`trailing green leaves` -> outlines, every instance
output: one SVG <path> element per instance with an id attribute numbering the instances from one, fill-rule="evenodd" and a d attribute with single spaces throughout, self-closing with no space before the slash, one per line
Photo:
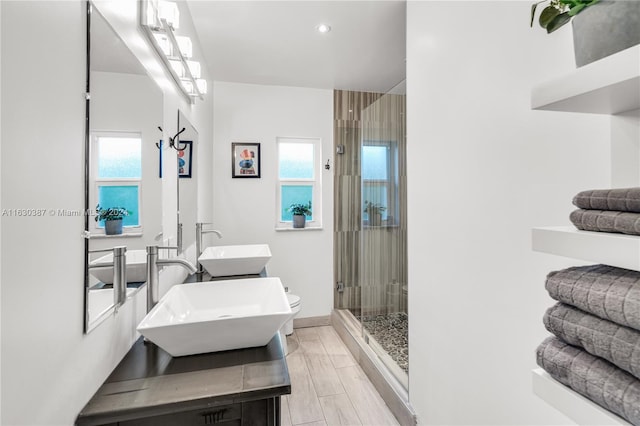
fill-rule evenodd
<path id="1" fill-rule="evenodd" d="M 565 12 L 558 15 L 553 19 L 550 21 L 546 27 L 547 33 L 550 33 L 558 29 L 567 23 L 571 20 L 571 17 L 568 12 Z"/>
<path id="2" fill-rule="evenodd" d="M 541 13 L 539 19 L 539 25 L 543 28 L 547 28 L 551 21 L 555 19 L 559 15 L 561 14 L 560 10 L 552 6 L 547 6 Z"/>
<path id="3" fill-rule="evenodd" d="M 550 4 L 542 10 L 538 20 L 539 25 L 550 33 L 558 29 L 569 22 L 576 15 L 586 8 L 598 2 L 600 0 L 543 0 L 531 5 L 531 19 L 530 26 L 533 26 L 538 5 L 548 2 Z"/>

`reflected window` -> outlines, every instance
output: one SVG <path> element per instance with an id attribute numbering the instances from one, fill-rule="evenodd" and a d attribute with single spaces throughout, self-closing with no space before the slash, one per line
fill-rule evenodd
<path id="1" fill-rule="evenodd" d="M 127 209 L 130 215 L 123 217 L 123 227 L 130 230 L 141 226 L 140 202 L 142 175 L 142 142 L 140 134 L 107 133 L 93 133 L 92 138 L 92 159 L 94 163 L 92 169 L 96 172 L 92 177 L 97 196 L 94 205 L 99 204 L 102 208 L 119 207 Z M 104 221 L 95 223 L 97 230 L 104 230 Z"/>
<path id="2" fill-rule="evenodd" d="M 287 210 L 293 204 L 307 204 L 311 201 L 312 213 L 306 217 L 307 221 L 320 227 L 321 198 L 319 181 L 320 175 L 320 140 L 312 138 L 277 138 L 279 171 L 278 188 L 278 222 L 283 225 L 293 222 L 293 214 Z"/>
<path id="3" fill-rule="evenodd" d="M 364 141 L 362 148 L 362 162 L 361 166 L 363 218 L 366 225 L 374 224 L 373 212 L 379 213 L 384 224 L 389 225 L 397 224 L 398 201 L 397 151 L 397 144 L 391 141 Z"/>

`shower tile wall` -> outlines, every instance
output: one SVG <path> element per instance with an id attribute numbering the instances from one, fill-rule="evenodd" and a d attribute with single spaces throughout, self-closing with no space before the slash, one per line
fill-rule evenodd
<path id="1" fill-rule="evenodd" d="M 407 281 L 406 252 L 406 188 L 405 122 L 404 118 L 405 96 L 345 91 L 334 91 L 334 139 L 336 147 L 344 146 L 344 153 L 335 156 L 335 232 L 334 236 L 335 256 L 335 282 L 342 281 L 345 287 L 343 292 L 335 292 L 334 306 L 338 309 L 349 309 L 355 316 L 381 314 L 393 312 L 406 312 L 406 285 Z M 393 203 L 398 196 L 399 207 L 397 221 L 393 226 L 369 227 L 362 225 L 361 176 L 361 146 L 363 140 L 393 141 L 397 142 L 398 180 L 398 191 L 392 191 Z"/>

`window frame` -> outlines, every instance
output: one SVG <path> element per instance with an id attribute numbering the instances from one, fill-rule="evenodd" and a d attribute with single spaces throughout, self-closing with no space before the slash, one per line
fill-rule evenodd
<path id="1" fill-rule="evenodd" d="M 364 210 L 364 196 L 365 192 L 364 188 L 368 184 L 372 186 L 382 186 L 386 187 L 387 203 L 385 212 L 386 216 L 381 226 L 399 226 L 399 202 L 398 149 L 398 142 L 391 140 L 363 140 L 361 150 L 361 161 L 364 161 L 364 146 L 383 146 L 387 148 L 387 179 L 365 179 L 363 175 L 361 178 L 361 205 Z M 364 226 L 370 226 L 369 219 L 365 220 L 363 211 L 362 221 Z M 391 221 L 388 220 L 391 216 Z"/>
<path id="2" fill-rule="evenodd" d="M 144 159 L 142 154 L 144 150 L 142 132 L 118 131 L 91 131 L 90 137 L 91 141 L 90 148 L 90 156 L 91 160 L 90 169 L 90 184 L 93 189 L 90 195 L 91 208 L 94 209 L 98 202 L 99 190 L 100 186 L 137 186 L 138 190 L 138 225 L 129 225 L 123 226 L 123 233 L 116 236 L 137 235 L 143 234 L 143 209 L 142 202 Z M 98 142 L 100 138 L 135 138 L 140 140 L 141 144 L 141 174 L 140 178 L 98 178 Z M 106 236 L 105 226 L 100 227 L 98 221 L 90 220 L 90 231 L 92 236 Z"/>
<path id="3" fill-rule="evenodd" d="M 321 172 L 322 168 L 322 140 L 318 137 L 280 137 L 276 137 L 276 159 L 277 165 L 276 194 L 276 229 L 280 230 L 293 229 L 293 220 L 285 221 L 282 220 L 282 186 L 312 186 L 312 218 L 307 220 L 305 228 L 295 228 L 298 229 L 318 229 L 322 228 L 322 189 L 321 182 L 322 176 Z M 311 144 L 313 147 L 313 178 L 280 178 L 280 169 L 281 165 L 280 156 L 280 147 L 281 143 L 300 143 Z"/>

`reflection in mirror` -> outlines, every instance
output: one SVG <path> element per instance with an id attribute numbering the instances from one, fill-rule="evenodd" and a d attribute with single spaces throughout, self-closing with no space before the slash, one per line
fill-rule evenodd
<path id="1" fill-rule="evenodd" d="M 99 12 L 94 4 L 88 14 L 90 44 L 89 61 L 89 76 L 90 86 L 88 151 L 86 157 L 88 171 L 85 177 L 88 191 L 86 200 L 90 211 L 96 210 L 97 216 L 89 218 L 87 229 L 89 237 L 88 270 L 86 277 L 85 331 L 89 332 L 112 312 L 114 305 L 112 247 L 126 246 L 126 266 L 128 296 L 146 280 L 146 246 L 156 244 L 162 235 L 162 195 L 159 162 L 162 133 L 159 129 L 163 122 L 163 92 L 149 76 L 144 68 Z"/>
<path id="2" fill-rule="evenodd" d="M 197 190 L 196 167 L 197 159 L 198 133 L 182 111 L 178 111 L 178 131 L 185 129 L 177 138 L 179 150 L 178 155 L 178 173 L 179 177 L 178 194 L 178 226 L 182 228 L 182 248 L 189 260 L 196 262 L 195 247 L 195 226 L 197 218 Z"/>

